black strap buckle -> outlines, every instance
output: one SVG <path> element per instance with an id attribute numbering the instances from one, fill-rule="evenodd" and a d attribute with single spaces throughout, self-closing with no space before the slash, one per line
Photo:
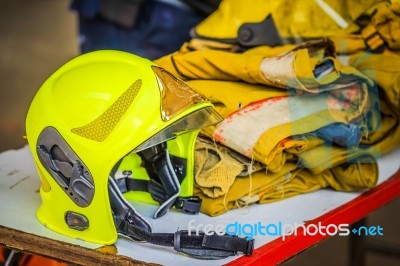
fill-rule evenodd
<path id="1" fill-rule="evenodd" d="M 227 234 L 223 235 L 219 235 L 215 233 L 209 235 L 202 232 L 182 230 L 174 233 L 174 249 L 178 252 L 184 253 L 190 256 L 200 259 L 220 259 L 235 255 L 240 251 L 249 257 L 252 253 L 254 248 L 254 239 L 247 240 L 244 238 L 240 238 L 237 236 L 232 236 Z"/>
<path id="2" fill-rule="evenodd" d="M 186 247 L 181 246 L 182 242 L 186 242 L 182 239 L 190 237 L 200 237 L 193 230 L 190 234 L 185 230 L 175 232 L 174 237 L 174 249 L 178 252 L 180 252 L 199 259 L 220 259 L 235 255 L 237 253 L 234 251 L 230 251 L 211 248 L 204 247 L 202 244 L 198 246 Z M 200 233 L 201 236 L 207 236 L 203 233 Z M 221 243 L 221 247 L 223 247 L 223 243 Z"/>
<path id="3" fill-rule="evenodd" d="M 175 202 L 174 205 L 176 209 L 183 212 L 187 214 L 193 214 L 191 215 L 197 214 L 199 213 L 202 201 L 202 199 L 200 197 L 196 196 L 189 196 L 187 197 L 178 197 Z"/>
<path id="4" fill-rule="evenodd" d="M 379 32 L 375 30 L 375 31 L 364 38 L 364 43 L 367 48 L 373 53 L 377 54 L 381 53 L 386 49 L 387 45 L 386 41 L 385 40 Z"/>

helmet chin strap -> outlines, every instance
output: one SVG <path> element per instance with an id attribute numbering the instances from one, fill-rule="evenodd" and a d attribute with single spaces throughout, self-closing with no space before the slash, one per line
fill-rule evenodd
<path id="1" fill-rule="evenodd" d="M 168 212 L 175 202 L 181 191 L 180 183 L 173 167 L 169 153 L 164 142 L 141 152 L 139 154 L 143 161 L 145 167 L 151 178 L 148 187 L 149 192 L 155 200 L 161 204 L 154 214 L 154 218 L 159 218 Z"/>
<path id="2" fill-rule="evenodd" d="M 173 233 L 153 233 L 150 225 L 145 218 L 140 215 L 123 197 L 114 181 L 110 176 L 109 181 L 109 196 L 115 224 L 118 233 L 136 241 L 142 241 L 157 245 L 172 247 L 178 252 L 183 253 L 198 259 L 220 259 L 235 255 L 240 251 L 246 255 L 251 255 L 254 247 L 254 239 L 247 240 L 236 236 L 211 234 L 206 234 L 202 232 L 180 230 Z"/>
<path id="3" fill-rule="evenodd" d="M 201 198 L 196 196 L 183 197 L 178 195 L 181 193 L 181 183 L 186 176 L 187 170 L 187 159 L 169 154 L 166 144 L 165 142 L 156 145 L 137 153 L 141 157 L 142 165 L 146 170 L 151 180 L 144 180 L 125 177 L 114 179 L 121 193 L 124 193 L 130 191 L 142 191 L 150 193 L 151 197 L 160 204 L 159 208 L 155 211 L 153 218 L 158 218 L 166 214 L 170 208 L 174 207 L 177 210 L 189 214 L 196 214 L 199 212 L 201 204 Z"/>
<path id="4" fill-rule="evenodd" d="M 248 240 L 235 236 L 214 234 L 206 234 L 201 232 L 181 230 L 174 233 L 153 233 L 150 224 L 135 210 L 131 204 L 126 201 L 121 192 L 120 188 L 123 188 L 122 192 L 135 187 L 141 187 L 151 193 L 152 197 L 161 204 L 155 213 L 153 218 L 157 218 L 165 214 L 172 206 L 180 207 L 176 205 L 186 205 L 182 210 L 194 210 L 187 206 L 197 206 L 197 214 L 199 206 L 198 202 L 189 199 L 185 202 L 179 197 L 180 191 L 180 181 L 177 175 L 177 172 L 182 179 L 185 175 L 185 170 L 180 171 L 176 168 L 182 168 L 184 163 L 171 156 L 168 151 L 165 143 L 162 143 L 142 151 L 139 154 L 151 180 L 144 184 L 130 178 L 123 180 L 126 183 L 122 186 L 115 181 L 112 177 L 109 177 L 109 196 L 116 228 L 118 233 L 134 240 L 148 242 L 157 245 L 173 247 L 178 252 L 183 253 L 195 258 L 202 259 L 219 259 L 234 255 L 241 252 L 247 255 L 251 255 L 253 250 L 254 240 Z M 172 159 L 176 160 L 173 164 Z"/>

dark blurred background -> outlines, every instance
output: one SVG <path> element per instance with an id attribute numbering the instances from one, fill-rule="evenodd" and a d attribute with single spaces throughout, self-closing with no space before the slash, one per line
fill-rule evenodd
<path id="1" fill-rule="evenodd" d="M 0 152 L 11 149 L 18 149 L 27 144 L 24 138 L 25 130 L 25 117 L 29 104 L 37 90 L 47 77 L 68 60 L 83 52 L 93 49 L 122 46 L 129 50 L 132 46 L 138 54 L 154 59 L 163 53 L 167 53 L 177 45 L 172 42 L 182 42 L 189 36 L 183 33 L 207 14 L 210 9 L 210 5 L 193 13 L 190 9 L 180 9 L 179 21 L 184 25 L 180 29 L 179 37 L 170 33 L 168 28 L 153 26 L 152 31 L 148 30 L 152 21 L 142 22 L 135 27 L 144 27 L 140 32 L 130 32 L 130 38 L 138 40 L 130 46 L 131 39 L 118 39 L 117 43 L 112 44 L 101 37 L 105 35 L 116 36 L 120 34 L 119 30 L 129 26 L 129 21 L 116 22 L 128 25 L 118 25 L 117 30 L 105 25 L 95 26 L 84 19 L 93 15 L 90 6 L 83 6 L 71 8 L 71 0 L 0 0 Z M 333 237 L 296 256 L 284 265 L 296 265 L 346 265 L 348 261 L 349 239 L 344 237 Z M 384 228 L 384 236 L 380 239 L 400 246 L 400 230 L 398 226 L 400 205 L 400 200 L 398 199 L 368 216 L 368 225 L 379 225 Z M 371 252 L 366 255 L 366 265 L 400 265 L 400 258 Z M 99 34 L 94 36 L 85 36 L 81 33 L 88 32 L 88 27 L 98 27 Z M 171 43 L 160 46 L 156 44 L 165 39 L 167 32 L 171 38 Z M 146 35 L 159 36 L 149 44 L 144 45 Z M 172 19 L 165 10 L 161 10 L 159 14 L 166 15 L 162 19 Z M 99 43 L 88 43 L 89 39 L 94 40 L 99 37 Z M 105 14 L 95 18 L 102 20 L 106 16 L 113 16 Z M 147 10 L 151 10 L 155 6 L 149 6 Z M 77 9 L 81 12 L 78 17 Z M 183 8 L 176 5 L 174 8 Z M 85 0 L 88 4 L 91 0 Z"/>

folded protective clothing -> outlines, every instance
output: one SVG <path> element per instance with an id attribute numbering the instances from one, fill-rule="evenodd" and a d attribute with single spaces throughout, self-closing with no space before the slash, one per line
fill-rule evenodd
<path id="1" fill-rule="evenodd" d="M 208 148 L 196 150 L 196 153 L 212 152 L 219 155 L 208 161 L 200 161 L 199 169 L 207 169 L 196 172 L 196 184 L 195 193 L 203 199 L 202 212 L 215 216 L 234 208 L 242 207 L 255 202 L 266 203 L 327 187 L 342 191 L 351 191 L 373 187 L 377 181 L 378 172 L 375 158 L 399 145 L 400 141 L 399 113 L 400 99 L 399 57 L 395 54 L 398 40 L 398 14 L 396 5 L 372 3 L 367 13 L 361 2 L 346 9 L 346 22 L 357 20 L 358 25 L 352 24 L 354 31 L 349 28 L 331 33 L 333 43 L 326 39 L 308 42 L 298 45 L 263 46 L 240 48 L 235 41 L 239 28 L 250 17 L 241 17 L 233 31 L 220 31 L 225 25 L 215 25 L 215 30 L 208 28 L 215 19 L 233 19 L 217 12 L 196 28 L 196 37 L 175 53 L 158 59 L 156 63 L 187 82 L 213 102 L 217 111 L 226 119 L 215 127 L 204 128 L 200 134 L 219 141 Z M 232 172 L 224 178 L 214 178 L 213 172 L 226 172 L 236 158 L 229 153 L 220 154 L 216 151 L 221 147 L 228 150 L 232 149 L 266 167 L 243 177 Z M 339 139 L 341 147 L 335 144 L 335 137 L 344 135 L 323 131 L 336 124 L 348 129 L 354 124 L 359 130 L 353 144 L 360 142 L 359 146 L 350 144 L 348 138 Z M 392 53 L 370 54 L 381 46 L 375 36 L 379 36 Z M 285 1 L 277 1 L 268 8 L 274 9 Z M 221 39 L 221 32 L 232 35 L 226 39 Z M 365 15 L 369 18 L 368 22 L 358 23 Z M 277 26 L 285 20 L 274 20 Z M 220 7 L 228 10 L 223 0 Z M 335 58 L 335 53 L 348 56 Z M 372 24 L 377 33 L 370 31 Z M 238 168 L 244 163 L 236 162 Z M 336 5 L 345 5 L 342 1 Z M 345 32 L 353 34 L 336 34 Z"/>
<path id="2" fill-rule="evenodd" d="M 252 161 L 245 157 L 228 148 L 203 138 L 198 138 L 195 147 L 195 163 L 194 167 L 195 177 L 195 185 L 206 195 L 213 198 L 226 194 L 236 177 L 245 176 L 265 168 L 261 163 Z"/>
<path id="3" fill-rule="evenodd" d="M 372 86 L 373 82 L 351 66 L 342 65 L 338 60 L 332 57 L 328 56 L 321 57 L 321 53 L 317 53 L 315 50 L 322 52 L 331 53 L 332 45 L 329 41 L 325 40 L 307 43 L 278 55 L 277 51 L 282 53 L 283 47 L 276 49 L 266 46 L 261 46 L 247 51 L 243 53 L 233 53 L 225 51 L 211 50 L 205 50 L 191 51 L 184 49 L 156 60 L 155 62 L 179 78 L 187 80 L 209 80 L 242 81 L 249 83 L 263 84 L 284 89 L 293 88 L 299 91 L 306 91 L 312 93 L 346 87 L 352 82 L 356 82 Z M 329 72 L 316 78 L 313 71 L 319 66 L 324 64 L 328 64 L 333 67 Z M 286 49 L 294 47 L 292 46 L 287 46 Z"/>
<path id="4" fill-rule="evenodd" d="M 219 149 L 212 144 L 205 143 L 197 140 L 196 144 L 194 160 L 195 161 L 194 170 L 196 184 L 202 191 L 206 195 L 213 198 L 226 194 L 237 176 L 246 168 L 238 161 L 234 158 L 232 158 L 228 152 Z"/>
<path id="5" fill-rule="evenodd" d="M 243 81 L 249 83 L 253 83 L 266 84 L 267 82 L 260 70 L 260 66 L 264 55 L 262 55 L 260 49 L 256 49 L 239 54 L 224 51 L 214 50 L 205 50 L 191 51 L 187 49 L 182 49 L 179 51 L 155 60 L 155 63 L 167 70 L 177 77 L 186 80 L 197 80 L 195 79 L 206 80 Z M 274 53 L 267 47 L 265 47 L 266 53 Z"/>
<path id="6" fill-rule="evenodd" d="M 400 56 L 396 54 L 385 54 L 381 55 L 375 54 L 358 53 L 349 57 L 349 64 L 353 65 L 359 69 L 364 75 L 368 76 L 378 84 L 374 93 L 374 97 L 370 97 L 371 102 L 375 100 L 376 108 L 369 108 L 366 119 L 372 129 L 367 134 L 363 134 L 360 144 L 371 145 L 382 155 L 400 146 L 400 68 L 398 67 L 400 62 Z"/>
<path id="7" fill-rule="evenodd" d="M 229 210 L 247 205 L 254 202 L 253 199 L 250 203 L 249 200 L 257 196 L 257 202 L 262 194 L 270 190 L 272 191 L 274 187 L 284 183 L 290 181 L 289 176 L 290 172 L 296 168 L 296 163 L 286 163 L 279 173 L 275 173 L 269 172 L 266 174 L 265 170 L 262 170 L 245 177 L 236 178 L 227 193 L 216 198 L 207 197 L 196 185 L 195 187 L 194 194 L 202 198 L 201 212 L 205 213 L 211 216 L 219 215 Z M 245 198 L 246 202 L 240 201 L 241 198 Z"/>
<path id="8" fill-rule="evenodd" d="M 383 56 L 371 55 L 364 62 L 360 62 L 365 68 L 363 72 L 376 80 L 379 86 L 375 89 L 378 91 L 370 91 L 370 105 L 364 118 L 363 129 L 361 136 L 359 145 L 355 146 L 349 146 L 340 147 L 329 142 L 327 142 L 323 145 L 316 146 L 311 149 L 304 150 L 301 154 L 298 154 L 300 163 L 302 167 L 309 168 L 313 173 L 324 171 L 325 168 L 334 167 L 353 160 L 364 155 L 369 155 L 378 158 L 384 154 L 394 149 L 400 145 L 400 139 L 399 112 L 400 108 L 398 95 L 400 86 L 400 80 L 395 77 L 399 75 L 400 71 L 391 67 L 390 61 L 396 57 L 387 58 L 389 63 L 384 60 L 375 60 Z M 369 58 L 376 59 L 368 63 Z M 374 67 L 369 64 L 375 63 Z"/>
<path id="9" fill-rule="evenodd" d="M 333 94 L 327 93 L 321 93 L 313 95 L 281 97 L 268 99 L 252 103 L 237 111 L 227 116 L 222 122 L 218 124 L 214 132 L 213 136 L 218 142 L 223 144 L 248 157 L 267 165 L 268 168 L 275 157 L 274 150 L 281 140 L 285 139 L 291 136 L 312 132 L 322 127 L 338 122 L 347 124 L 363 115 L 366 108 L 366 102 L 363 98 L 361 102 L 358 98 L 357 94 L 362 95 L 357 84 L 354 84 L 354 100 L 349 104 L 345 101 L 341 101 L 335 98 L 331 98 Z"/>
<path id="10" fill-rule="evenodd" d="M 378 157 L 400 146 L 400 129 L 399 118 L 388 106 L 387 102 L 381 100 L 379 103 L 379 111 L 375 109 L 371 109 L 368 113 L 367 119 L 368 123 L 372 124 L 377 123 L 376 127 L 374 130 L 363 133 L 361 138 L 360 145 L 365 145 L 370 147 L 370 149 L 374 149 L 374 152 Z"/>
<path id="11" fill-rule="evenodd" d="M 216 111 L 225 117 L 234 112 L 239 110 L 252 102 L 258 101 L 261 99 L 265 99 L 277 97 L 287 96 L 291 93 L 287 91 L 281 90 L 273 87 L 247 83 L 243 82 L 224 81 L 212 80 L 188 80 L 187 83 L 189 85 L 194 89 L 206 96 L 213 104 Z M 215 130 L 215 125 L 201 129 L 201 133 L 209 138 L 213 138 L 213 134 Z"/>
<path id="12" fill-rule="evenodd" d="M 308 168 L 312 173 L 317 174 L 322 172 L 329 168 L 334 168 L 345 163 L 350 163 L 357 159 L 358 161 L 362 160 L 359 158 L 367 158 L 370 163 L 376 161 L 372 161 L 368 158 L 373 157 L 377 158 L 381 155 L 376 153 L 378 152 L 371 146 L 347 147 L 341 147 L 334 145 L 325 144 L 305 151 L 299 156 L 299 166 L 303 168 Z"/>
<path id="13" fill-rule="evenodd" d="M 333 57 L 324 57 L 324 54 L 332 54 L 332 44 L 327 40 L 304 43 L 279 56 L 266 59 L 264 54 L 272 54 L 275 49 L 268 47 L 258 47 L 240 54 L 236 54 L 224 51 L 208 50 L 194 51 L 184 50 L 162 58 L 155 62 L 179 77 L 187 79 L 190 86 L 204 94 L 215 104 L 216 108 L 226 119 L 218 125 L 218 129 L 208 128 L 204 134 L 237 151 L 246 156 L 267 165 L 271 171 L 278 171 L 284 161 L 275 157 L 273 151 L 280 141 L 293 135 L 304 134 L 333 123 L 350 123 L 362 116 L 368 107 L 368 88 L 374 84 L 371 80 L 352 67 L 343 65 Z M 271 90 L 272 86 L 283 88 L 295 88 L 297 92 L 305 92 L 303 96 L 293 96 L 290 90 L 286 95 L 278 96 L 276 88 Z M 316 78 L 315 69 L 327 62 L 331 63 L 326 73 L 321 73 Z M 260 83 L 268 86 L 262 86 L 250 83 Z"/>
<path id="14" fill-rule="evenodd" d="M 354 0 L 348 1 L 336 1 L 332 0 L 318 1 L 310 1 L 304 0 L 300 1 L 278 0 L 266 2 L 263 0 L 253 0 L 250 5 L 247 0 L 222 0 L 217 10 L 196 26 L 192 33 L 192 37 L 199 38 L 217 40 L 223 43 L 238 43 L 246 45 L 257 34 L 271 35 L 276 32 L 284 43 L 297 41 L 299 39 L 317 38 L 323 36 L 330 36 L 342 33 L 347 33 L 359 31 L 360 27 L 356 22 L 358 17 L 379 3 L 384 1 L 365 0 L 359 1 Z M 274 23 L 263 23 L 268 17 L 272 18 Z M 266 45 L 270 45 L 274 44 L 274 40 L 270 40 Z M 260 27 L 251 27 L 256 24 Z M 256 32 L 258 28 L 260 32 Z"/>
<path id="15" fill-rule="evenodd" d="M 348 64 L 355 67 L 366 76 L 373 80 L 377 83 L 379 98 L 386 102 L 391 111 L 396 115 L 400 117 L 400 70 L 399 66 L 400 62 L 400 54 L 394 54 L 394 53 L 379 55 L 381 54 L 358 53 L 348 57 Z"/>
<path id="16" fill-rule="evenodd" d="M 231 209 L 242 208 L 253 203 L 268 203 L 280 200 L 304 193 L 310 192 L 324 188 L 330 187 L 339 191 L 352 191 L 365 189 L 373 187 L 376 183 L 378 178 L 378 172 L 377 165 L 373 157 L 368 157 L 368 160 L 363 158 L 360 163 L 356 160 L 351 163 L 345 163 L 338 167 L 327 169 L 320 173 L 313 173 L 305 168 L 298 168 L 296 163 L 290 162 L 285 164 L 280 172 L 274 173 L 263 170 L 254 173 L 246 177 L 236 178 L 229 190 L 227 194 L 214 198 L 207 197 L 198 187 L 195 187 L 194 194 L 202 198 L 201 212 L 212 216 L 216 216 L 224 213 Z"/>
<path id="17" fill-rule="evenodd" d="M 295 154 L 314 147 L 321 144 L 322 140 L 315 138 L 311 141 L 309 137 L 292 140 L 289 137 L 293 135 L 307 133 L 332 121 L 328 119 L 320 113 L 319 120 L 317 115 L 313 115 L 311 118 L 301 119 L 295 122 L 295 117 L 300 117 L 302 113 L 297 110 L 303 108 L 291 104 L 297 101 L 289 99 L 287 108 L 287 112 L 288 119 L 293 123 L 284 123 L 283 114 L 282 109 L 272 109 L 267 115 L 269 119 L 265 119 L 261 116 L 253 118 L 268 122 L 273 118 L 283 123 L 277 125 L 270 135 L 265 134 L 266 141 L 260 144 L 260 149 L 264 149 L 266 156 L 266 160 L 261 160 L 268 164 L 269 171 L 275 172 L 279 170 L 286 161 L 288 155 L 285 151 Z M 271 102 L 276 102 L 280 99 L 286 99 L 289 94 L 285 91 L 269 87 L 267 88 L 262 86 L 239 82 L 214 81 L 210 80 L 192 80 L 187 82 L 191 87 L 201 92 L 212 101 L 216 109 L 222 116 L 226 117 L 233 113 L 246 112 L 246 106 L 253 102 L 257 102 L 261 99 L 271 99 Z M 250 119 L 249 121 L 244 121 L 245 124 L 238 122 L 238 127 L 242 132 L 233 132 L 232 138 L 235 142 L 242 139 L 250 141 L 249 135 L 253 135 L 258 132 L 252 132 L 244 125 L 249 123 L 252 128 L 258 122 Z M 202 135 L 212 139 L 215 131 L 215 126 L 205 128 L 201 131 Z M 301 96 L 293 99 L 298 99 L 302 97 L 313 99 L 328 99 L 317 95 Z M 313 105 L 303 102 L 308 109 Z M 326 111 L 325 114 L 331 116 L 332 112 Z M 311 120 L 309 123 L 305 123 L 306 119 Z M 269 145 L 266 150 L 266 145 Z"/>
<path id="18" fill-rule="evenodd" d="M 205 80 L 189 80 L 185 82 L 195 90 L 200 92 L 214 103 L 214 108 L 224 117 L 225 117 L 232 113 L 241 109 L 248 104 L 264 99 L 279 97 L 285 97 L 289 95 L 295 95 L 289 91 L 285 91 L 274 87 L 256 84 L 250 84 L 245 82 L 235 81 Z"/>
<path id="19" fill-rule="evenodd" d="M 298 43 L 310 39 L 325 37 L 331 37 L 341 51 L 346 50 L 346 54 L 368 50 L 379 53 L 387 48 L 391 50 L 400 50 L 400 24 L 399 20 L 400 10 L 400 3 L 396 1 L 375 1 L 371 0 L 355 1 L 333 1 L 329 0 L 301 1 L 278 0 L 267 4 L 262 0 L 258 0 L 250 6 L 243 0 L 223 0 L 218 9 L 194 28 L 191 35 L 196 48 L 225 49 L 232 51 L 238 51 L 261 45 L 273 46 L 291 43 Z M 203 46 L 198 40 L 205 41 Z"/>

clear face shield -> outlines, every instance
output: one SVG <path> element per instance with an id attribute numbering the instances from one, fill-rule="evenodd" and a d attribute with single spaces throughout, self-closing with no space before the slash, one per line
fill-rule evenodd
<path id="1" fill-rule="evenodd" d="M 181 134 L 196 130 L 221 122 L 224 119 L 210 106 L 203 107 L 200 103 L 207 101 L 205 97 L 192 89 L 184 82 L 163 69 L 155 66 L 151 66 L 157 78 L 161 96 L 160 108 L 161 116 L 163 121 L 169 121 L 182 112 L 188 109 L 194 109 L 194 111 L 165 128 L 134 149 L 133 152 L 138 152 L 144 150 L 153 146 L 172 139 L 175 138 Z M 195 106 L 199 106 L 197 111 Z"/>
<path id="2" fill-rule="evenodd" d="M 132 152 L 136 153 L 156 145 L 167 141 L 173 139 L 182 134 L 190 131 L 199 130 L 205 127 L 215 124 L 219 122 L 223 119 L 212 107 L 208 107 L 203 109 L 198 110 L 186 116 L 167 127 L 156 134 L 143 143 L 132 151 Z"/>

